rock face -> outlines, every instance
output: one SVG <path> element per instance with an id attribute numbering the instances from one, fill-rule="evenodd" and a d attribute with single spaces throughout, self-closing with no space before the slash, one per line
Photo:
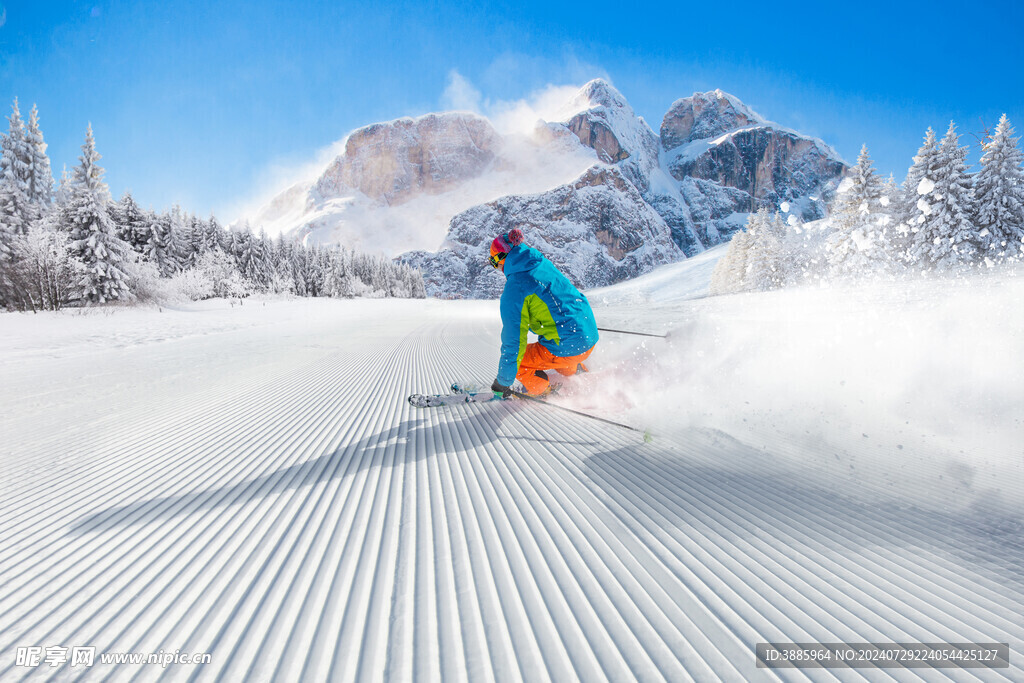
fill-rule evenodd
<path id="1" fill-rule="evenodd" d="M 826 203 L 847 166 L 826 144 L 765 120 L 733 96 L 717 90 L 677 100 L 664 116 L 658 134 L 633 110 L 622 94 L 602 79 L 585 84 L 566 105 L 560 121 L 540 121 L 529 140 L 499 134 L 485 118 L 470 114 L 445 113 L 372 125 L 350 134 L 341 153 L 318 178 L 293 187 L 272 201 L 252 224 L 277 221 L 275 227 L 300 231 L 308 240 L 369 248 L 373 243 L 423 271 L 429 294 L 444 297 L 491 297 L 499 295 L 504 279 L 486 263 L 486 247 L 494 236 L 517 227 L 579 286 L 586 289 L 634 277 L 657 266 L 691 256 L 730 237 L 744 226 L 749 213 L 763 207 L 776 210 L 783 205 L 807 222 L 824 216 Z"/>
<path id="2" fill-rule="evenodd" d="M 690 178 L 697 178 L 742 191 L 746 194 L 745 205 L 737 206 L 738 210 L 751 212 L 766 204 L 776 206 L 782 202 L 812 193 L 820 187 L 823 178 L 835 178 L 843 173 L 845 165 L 814 140 L 768 126 L 745 129 L 725 135 L 722 140 L 695 156 L 680 156 L 671 161 L 668 166 L 671 176 L 680 181 Z"/>
<path id="3" fill-rule="evenodd" d="M 609 84 L 602 80 L 594 80 L 584 86 L 568 106 L 569 110 L 579 110 L 565 124 L 584 146 L 592 148 L 603 163 L 617 164 L 626 177 L 643 193 L 647 192 L 651 175 L 659 164 L 659 140 L 643 119 L 637 116 L 623 96 Z"/>
<path id="4" fill-rule="evenodd" d="M 449 235 L 451 246 L 437 253 L 414 252 L 401 257 L 402 261 L 424 271 L 428 295 L 449 298 L 465 295 L 476 299 L 499 296 L 505 280 L 487 261 L 489 246 L 494 237 L 517 227 L 523 230 L 527 244 L 539 249 L 578 287 L 587 289 L 625 280 L 646 272 L 660 265 L 678 260 L 680 254 L 672 239 L 670 228 L 616 167 L 595 166 L 574 182 L 541 194 L 505 197 L 462 213 L 453 218 Z"/>
<path id="5" fill-rule="evenodd" d="M 775 211 L 786 201 L 804 222 L 824 217 L 826 203 L 847 167 L 834 151 L 822 142 L 766 121 L 732 96 L 717 90 L 677 100 L 664 117 L 660 132 L 662 166 L 676 183 L 692 218 L 699 241 L 707 247 L 728 238 L 745 224 L 746 215 L 764 206 Z"/>
<path id="6" fill-rule="evenodd" d="M 357 190 L 370 199 L 390 205 L 400 204 L 420 194 L 439 194 L 453 189 L 467 180 L 480 176 L 496 158 L 502 143 L 501 137 L 486 119 L 469 114 L 448 113 L 428 115 L 417 119 L 406 118 L 387 123 L 372 125 L 355 131 L 348 137 L 344 154 L 335 159 L 315 184 L 316 193 L 325 198 L 338 196 L 349 190 Z"/>
<path id="7" fill-rule="evenodd" d="M 584 115 L 575 116 L 566 124 L 569 130 L 586 146 L 590 147 L 596 151 L 600 160 L 606 163 L 612 164 L 627 159 L 630 155 L 621 145 L 614 132 L 602 121 L 598 118 Z"/>
<path id="8" fill-rule="evenodd" d="M 631 153 L 628 147 L 637 145 L 633 139 L 620 140 L 620 136 L 629 136 L 631 125 L 636 118 L 634 112 L 623 97 L 604 81 L 596 80 L 585 85 L 569 105 L 569 109 L 580 109 L 579 113 L 571 117 L 565 124 L 582 144 L 595 150 L 600 161 L 610 164 L 618 163 L 631 157 Z"/>
<path id="9" fill-rule="evenodd" d="M 705 93 L 695 93 L 691 97 L 678 100 L 672 105 L 663 119 L 660 131 L 660 138 L 663 149 L 668 152 L 694 140 L 715 138 L 729 131 L 752 125 L 764 123 L 763 119 L 757 115 L 736 98 L 719 90 Z"/>

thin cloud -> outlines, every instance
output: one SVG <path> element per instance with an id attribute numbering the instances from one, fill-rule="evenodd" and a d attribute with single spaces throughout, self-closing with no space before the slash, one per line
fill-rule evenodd
<path id="1" fill-rule="evenodd" d="M 480 90 L 455 69 L 449 72 L 448 82 L 440 101 L 443 109 L 476 113 L 487 117 L 501 134 L 530 134 L 539 121 L 551 122 L 564 120 L 573 114 L 567 107 L 586 79 L 577 84 L 565 85 L 548 84 L 519 99 L 483 99 Z"/>
<path id="2" fill-rule="evenodd" d="M 466 111 L 474 113 L 481 113 L 481 107 L 482 97 L 480 92 L 464 77 L 458 71 L 453 69 L 449 72 L 447 85 L 442 95 L 441 101 L 444 109 L 455 111 Z"/>
<path id="3" fill-rule="evenodd" d="M 333 160 L 343 153 L 348 135 L 318 150 L 311 161 L 302 162 L 279 160 L 272 161 L 257 173 L 250 192 L 244 197 L 237 199 L 214 211 L 218 219 L 229 225 L 247 219 L 253 219 L 272 200 L 290 188 L 302 183 L 310 183 L 316 180 Z"/>
<path id="4" fill-rule="evenodd" d="M 515 133 L 528 134 L 533 130 L 539 121 L 550 122 L 563 120 L 575 112 L 569 111 L 567 105 L 580 89 L 580 85 L 548 85 L 524 99 L 508 101 L 487 102 L 487 116 L 501 133 Z"/>

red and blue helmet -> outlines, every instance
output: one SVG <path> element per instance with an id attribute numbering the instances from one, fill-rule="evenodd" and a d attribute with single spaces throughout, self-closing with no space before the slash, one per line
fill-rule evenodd
<path id="1" fill-rule="evenodd" d="M 496 268 L 500 268 L 508 254 L 514 246 L 521 244 L 524 238 L 522 231 L 518 228 L 514 228 L 509 232 L 499 236 L 494 239 L 491 244 L 489 261 L 492 266 Z"/>

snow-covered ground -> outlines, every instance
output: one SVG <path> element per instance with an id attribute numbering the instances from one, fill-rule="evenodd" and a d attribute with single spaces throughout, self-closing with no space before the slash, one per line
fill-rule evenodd
<path id="1" fill-rule="evenodd" d="M 499 327 L 495 302 L 325 300 L 213 302 L 188 307 L 0 316 L 0 680 L 529 680 L 1024 679 L 1024 383 L 1024 279 L 1000 272 L 971 279 L 791 291 L 707 298 L 707 282 L 717 251 L 590 295 L 603 327 L 670 334 L 666 340 L 605 333 L 587 376 L 566 379 L 558 403 L 652 431 L 653 439 L 548 406 L 511 401 L 418 411 L 404 401 L 411 392 L 443 392 L 452 380 L 489 383 L 496 369 Z M 994 670 L 756 669 L 753 648 L 762 642 L 1009 642 L 1012 668 Z M 102 664 L 100 653 L 210 653 L 207 664 Z M 95 666 L 48 665 L 46 647 L 96 647 Z M 43 647 L 40 665 L 18 665 L 18 649 Z"/>

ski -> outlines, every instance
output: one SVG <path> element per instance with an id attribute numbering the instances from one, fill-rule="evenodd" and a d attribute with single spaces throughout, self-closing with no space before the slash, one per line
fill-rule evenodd
<path id="1" fill-rule="evenodd" d="M 480 403 L 495 400 L 495 396 L 491 391 L 474 393 L 466 392 L 458 392 L 450 394 L 429 395 L 417 394 L 409 395 L 408 402 L 415 407 L 423 408 L 470 403 Z"/>
<path id="2" fill-rule="evenodd" d="M 489 388 L 485 390 L 474 383 L 462 383 L 456 382 L 449 385 L 452 393 L 431 395 L 415 394 L 408 397 L 408 402 L 412 405 L 420 408 L 435 407 L 468 403 L 481 403 L 501 399 L 495 397 L 493 393 Z"/>
<path id="3" fill-rule="evenodd" d="M 414 394 L 408 397 L 408 402 L 415 407 L 423 408 L 470 403 L 479 403 L 502 399 L 490 391 L 478 391 L 476 385 L 462 385 L 454 383 L 449 387 L 453 393 L 448 394 L 430 395 Z M 530 401 L 550 406 L 554 408 L 642 434 L 645 443 L 649 443 L 653 440 L 650 431 L 586 413 L 547 401 L 543 398 L 516 391 L 512 391 L 509 398 Z"/>

